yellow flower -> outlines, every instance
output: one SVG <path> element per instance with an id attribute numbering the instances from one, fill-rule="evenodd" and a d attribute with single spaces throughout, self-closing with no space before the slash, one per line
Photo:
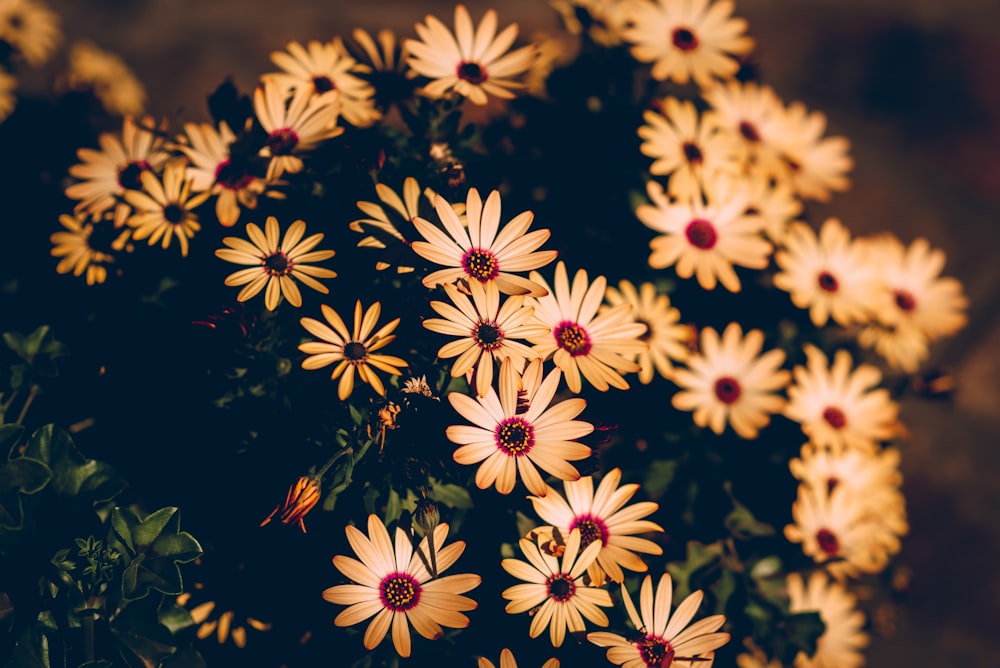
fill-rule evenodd
<path id="1" fill-rule="evenodd" d="M 73 43 L 68 56 L 68 67 L 65 75 L 67 86 L 73 90 L 90 90 L 108 113 L 124 116 L 141 114 L 145 109 L 147 98 L 145 89 L 134 73 L 120 57 L 113 53 L 101 49 L 87 39 Z"/>
<path id="2" fill-rule="evenodd" d="M 304 516 L 310 512 L 319 501 L 321 494 L 320 482 L 318 477 L 311 476 L 301 476 L 289 489 L 284 503 L 279 505 L 261 522 L 260 526 L 264 526 L 269 523 L 274 516 L 280 512 L 279 520 L 284 524 L 297 523 L 301 529 L 303 533 L 307 533 L 304 523 Z"/>
<path id="3" fill-rule="evenodd" d="M 150 171 L 141 172 L 142 191 L 130 190 L 125 193 L 125 199 L 134 208 L 134 213 L 125 222 L 134 229 L 133 238 L 137 240 L 148 238 L 150 246 L 162 240 L 162 247 L 166 249 L 176 234 L 182 255 L 186 257 L 188 252 L 188 241 L 201 227 L 193 210 L 202 204 L 208 197 L 210 193 L 204 192 L 191 196 L 192 181 L 183 163 L 174 162 L 165 166 L 162 182 Z"/>
<path id="4" fill-rule="evenodd" d="M 305 329 L 321 340 L 302 343 L 297 349 L 310 355 L 302 361 L 302 367 L 309 370 L 321 368 L 337 362 L 330 379 L 341 378 L 338 387 L 338 398 L 345 401 L 353 391 L 355 373 L 379 395 L 385 396 L 385 388 L 375 369 L 396 376 L 401 375 L 400 368 L 408 366 L 406 362 L 398 357 L 376 353 L 397 338 L 392 333 L 400 322 L 399 318 L 394 319 L 373 333 L 381 312 L 381 304 L 375 301 L 365 313 L 359 300 L 355 305 L 353 330 L 349 331 L 340 316 L 330 306 L 322 305 L 321 310 L 329 326 L 312 318 L 303 318 L 299 321 Z"/>
<path id="5" fill-rule="evenodd" d="M 869 644 L 869 635 L 862 630 L 865 620 L 863 613 L 857 609 L 857 599 L 841 584 L 833 581 L 822 571 L 813 571 L 805 582 L 800 573 L 791 573 L 786 577 L 790 613 L 817 611 L 826 629 L 818 640 L 815 655 L 808 656 L 801 652 L 795 658 L 795 668 L 860 668 L 866 662 L 861 650 Z"/>
<path id="6" fill-rule="evenodd" d="M 628 24 L 622 31 L 623 40 L 632 43 L 630 52 L 637 61 L 653 64 L 651 73 L 654 79 L 661 81 L 670 80 L 683 85 L 692 79 L 701 87 L 710 86 L 717 78 L 730 79 L 737 71 L 740 63 L 733 57 L 748 54 L 754 47 L 753 39 L 744 35 L 748 24 L 743 18 L 730 18 L 734 7 L 732 0 L 676 2 L 672 0 L 637 1 L 628 6 Z"/>
<path id="7" fill-rule="evenodd" d="M 222 242 L 229 248 L 215 250 L 216 256 L 225 261 L 252 267 L 235 272 L 225 279 L 225 284 L 231 286 L 245 285 L 236 298 L 241 302 L 248 300 L 265 288 L 265 305 L 268 310 L 275 310 L 282 296 L 295 307 L 300 307 L 302 302 L 301 294 L 293 278 L 323 294 L 328 294 L 329 290 L 316 278 L 333 278 L 337 276 L 336 272 L 308 264 L 325 260 L 334 256 L 335 251 L 312 251 L 324 238 L 322 232 L 303 239 L 306 227 L 304 221 L 298 220 L 291 224 L 279 242 L 280 227 L 275 216 L 268 216 L 263 233 L 255 223 L 248 223 L 246 229 L 250 242 L 237 237 L 225 237 Z"/>
<path id="8" fill-rule="evenodd" d="M 691 593 L 670 615 L 673 593 L 673 583 L 669 572 L 660 576 L 654 599 L 652 576 L 646 574 L 641 585 L 639 614 L 625 585 L 621 584 L 621 597 L 631 622 L 640 635 L 638 639 L 627 639 L 620 635 L 607 632 L 593 632 L 586 635 L 589 641 L 601 647 L 609 647 L 606 658 L 614 664 L 631 666 L 680 666 L 682 661 L 689 661 L 691 666 L 702 665 L 703 661 L 696 663 L 692 659 L 708 659 L 710 667 L 714 651 L 729 642 L 730 634 L 717 631 L 726 621 L 724 615 L 712 615 L 692 624 L 692 620 L 700 607 L 703 597 L 701 589 Z"/>
<path id="9" fill-rule="evenodd" d="M 477 105 L 485 105 L 489 95 L 507 99 L 516 97 L 512 91 L 522 89 L 524 84 L 514 78 L 529 69 L 536 56 L 535 45 L 525 46 L 508 53 L 518 34 L 518 24 L 511 24 L 497 35 L 497 12 L 491 9 L 485 13 L 478 27 L 474 28 L 471 17 L 465 6 L 460 4 L 455 7 L 455 31 L 454 36 L 441 21 L 429 14 L 425 19 L 425 24 L 418 23 L 415 28 L 420 40 L 407 40 L 403 43 L 409 52 L 408 63 L 415 73 L 433 80 L 422 89 L 423 94 L 432 98 L 440 98 L 451 90 Z"/>
<path id="10" fill-rule="evenodd" d="M 297 154 L 306 153 L 316 148 L 319 144 L 344 132 L 344 128 L 336 125 L 340 109 L 339 94 L 333 91 L 322 94 L 315 94 L 308 88 L 303 87 L 295 89 L 289 101 L 285 90 L 270 80 L 266 80 L 254 90 L 253 103 L 257 118 L 267 137 L 258 155 L 270 158 L 266 176 L 269 181 L 275 181 L 285 173 L 299 173 L 303 167 L 303 161 Z"/>
<path id="11" fill-rule="evenodd" d="M 66 230 L 53 233 L 49 238 L 52 244 L 51 255 L 61 258 L 56 268 L 57 273 L 62 274 L 72 272 L 74 276 L 82 276 L 86 271 L 86 281 L 88 285 L 105 282 L 107 272 L 106 265 L 114 262 L 114 256 L 103 251 L 93 248 L 91 237 L 96 226 L 79 214 L 75 217 L 63 214 L 59 216 L 59 221 Z"/>
<path id="12" fill-rule="evenodd" d="M 762 330 L 752 329 L 744 337 L 740 324 L 733 322 L 728 325 L 720 338 L 715 329 L 707 328 L 702 329 L 700 350 L 687 361 L 687 369 L 675 368 L 673 379 L 681 389 L 672 399 L 673 406 L 679 410 L 693 411 L 693 420 L 698 426 L 710 428 L 715 434 L 722 434 L 728 422 L 739 436 L 746 439 L 756 439 L 759 430 L 770 423 L 770 415 L 781 411 L 785 404 L 784 398 L 776 393 L 787 385 L 790 375 L 788 371 L 779 369 L 785 358 L 785 352 L 776 348 L 761 355 L 764 339 Z"/>
<path id="13" fill-rule="evenodd" d="M 512 652 L 508 648 L 503 648 L 500 654 L 499 668 L 518 668 Z M 481 656 L 478 660 L 478 668 L 496 668 L 496 666 L 489 660 Z M 555 658 L 551 658 L 544 663 L 541 668 L 559 668 L 560 664 L 559 660 Z"/>
<path id="14" fill-rule="evenodd" d="M 438 524 L 433 531 L 433 543 L 424 537 L 415 550 L 410 537 L 400 528 L 396 527 L 394 543 L 383 523 L 375 514 L 368 516 L 368 536 L 353 526 L 345 527 L 348 541 L 360 560 L 340 555 L 333 557 L 334 566 L 355 583 L 329 587 L 322 592 L 323 598 L 331 603 L 348 606 L 333 620 L 336 626 L 352 626 L 373 617 L 365 632 L 363 644 L 370 651 L 380 644 L 391 627 L 393 647 L 402 658 L 409 657 L 411 652 L 410 623 L 421 636 L 431 640 L 440 639 L 444 633 L 442 627 L 463 628 L 468 627 L 469 619 L 462 613 L 478 607 L 474 600 L 462 595 L 480 584 L 480 575 L 462 574 L 438 577 L 455 563 L 465 549 L 465 542 L 459 541 L 443 546 L 448 534 L 448 523 Z M 436 564 L 436 572 L 431 574 L 427 563 Z"/>
<path id="15" fill-rule="evenodd" d="M 787 181 L 801 198 L 824 202 L 829 201 L 832 192 L 843 192 L 850 188 L 850 180 L 847 174 L 853 168 L 853 159 L 849 156 L 850 143 L 844 136 L 824 137 L 826 118 L 822 112 L 809 112 L 801 102 L 794 102 L 785 109 L 782 134 L 779 141 L 781 154 L 788 166 Z"/>
<path id="16" fill-rule="evenodd" d="M 59 16 L 49 8 L 47 4 L 38 0 L 0 0 L 0 40 L 10 45 L 24 60 L 29 66 L 36 67 L 43 65 L 56 50 L 63 38 Z"/>
<path id="17" fill-rule="evenodd" d="M 15 109 L 17 102 L 17 98 L 15 92 L 17 88 L 18 82 L 17 78 L 3 71 L 0 71 L 0 122 L 3 122 Z"/>
<path id="18" fill-rule="evenodd" d="M 536 543 L 526 538 L 519 540 L 519 546 L 528 562 L 511 558 L 502 559 L 501 565 L 508 573 L 525 582 L 505 589 L 500 595 L 509 602 L 504 609 L 510 614 L 517 614 L 541 606 L 533 616 L 529 630 L 530 638 L 538 637 L 548 626 L 552 645 L 560 647 L 567 631 L 571 633 L 585 631 L 584 618 L 600 626 L 608 626 L 607 616 L 598 606 L 609 607 L 613 604 L 607 591 L 587 584 L 584 579 L 587 569 L 596 558 L 601 546 L 599 542 L 593 542 L 581 550 L 581 532 L 575 528 L 568 536 L 561 560 L 539 549 Z"/>

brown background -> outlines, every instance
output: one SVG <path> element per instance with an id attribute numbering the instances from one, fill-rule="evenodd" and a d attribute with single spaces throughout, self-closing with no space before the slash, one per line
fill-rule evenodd
<path id="1" fill-rule="evenodd" d="M 1000 234 L 1000 2 L 988 0 L 737 0 L 736 14 L 749 20 L 763 77 L 787 101 L 798 99 L 828 114 L 831 133 L 849 136 L 856 164 L 851 191 L 816 209 L 817 217 L 837 215 L 858 235 L 890 229 L 906 242 L 923 235 L 948 253 L 947 273 L 964 281 L 971 303 L 969 328 L 934 348 L 930 365 L 954 369 L 958 384 L 952 402 L 907 401 L 902 416 L 913 437 L 904 445 L 903 465 L 912 529 L 902 548 L 914 575 L 904 606 L 874 639 L 868 655 L 871 666 L 953 666 L 991 668 L 1000 665 L 1000 573 L 996 559 L 1000 548 L 1000 354 L 1000 263 L 996 259 Z M 242 91 L 250 89 L 259 74 L 273 69 L 267 55 L 290 40 L 327 39 L 360 26 L 372 30 L 387 26 L 412 37 L 414 24 L 430 12 L 450 23 L 454 4 L 440 0 L 344 2 L 313 0 L 47 0 L 62 17 L 68 38 L 87 38 L 125 57 L 149 90 L 151 112 L 182 113 L 187 120 L 207 120 L 204 97 L 229 74 Z M 497 5 L 502 24 L 518 20 L 524 34 L 557 27 L 555 15 L 543 0 L 514 0 Z M 468 2 L 475 21 L 490 4 Z"/>

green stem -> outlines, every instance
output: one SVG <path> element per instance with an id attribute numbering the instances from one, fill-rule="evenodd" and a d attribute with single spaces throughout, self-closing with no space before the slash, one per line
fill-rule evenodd
<path id="1" fill-rule="evenodd" d="M 94 661 L 95 654 L 94 647 L 94 618 L 92 612 L 88 610 L 81 618 L 82 623 L 84 630 L 84 646 L 86 661 L 90 662 Z"/>
<path id="2" fill-rule="evenodd" d="M 333 455 L 321 468 L 315 475 L 316 479 L 321 479 L 334 463 L 341 457 L 347 454 L 353 454 L 353 448 L 347 448 L 340 451 Z"/>
<path id="3" fill-rule="evenodd" d="M 14 424 L 21 425 L 34 399 L 38 394 L 39 386 L 33 384 L 17 419 Z"/>

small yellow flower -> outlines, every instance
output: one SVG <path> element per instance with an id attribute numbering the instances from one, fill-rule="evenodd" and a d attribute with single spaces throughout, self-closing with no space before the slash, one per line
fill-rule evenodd
<path id="1" fill-rule="evenodd" d="M 320 480 L 315 476 L 308 475 L 300 477 L 289 489 L 284 503 L 279 505 L 261 522 L 260 526 L 264 526 L 269 523 L 274 516 L 280 512 L 279 519 L 284 524 L 297 523 L 301 529 L 303 533 L 307 533 L 304 523 L 304 516 L 314 508 L 321 496 Z"/>
<path id="2" fill-rule="evenodd" d="M 132 190 L 125 192 L 125 198 L 135 211 L 125 222 L 134 229 L 133 238 L 137 240 L 149 239 L 148 243 L 152 245 L 162 240 L 162 247 L 166 249 L 176 234 L 183 257 L 187 256 L 189 246 L 188 241 L 201 228 L 194 210 L 208 198 L 208 192 L 191 195 L 191 180 L 183 163 L 173 162 L 165 167 L 162 182 L 150 171 L 141 172 L 142 191 Z"/>

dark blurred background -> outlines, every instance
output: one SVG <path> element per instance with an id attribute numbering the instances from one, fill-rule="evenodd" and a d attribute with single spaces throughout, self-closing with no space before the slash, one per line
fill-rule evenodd
<path id="1" fill-rule="evenodd" d="M 787 102 L 797 100 L 828 115 L 829 133 L 846 135 L 852 141 L 853 187 L 827 204 L 810 208 L 817 220 L 835 214 L 858 235 L 890 230 L 907 243 L 922 235 L 949 254 L 945 272 L 962 280 L 971 303 L 969 327 L 934 347 L 927 367 L 954 372 L 956 387 L 951 397 L 939 400 L 911 399 L 904 404 L 901 415 L 912 436 L 903 445 L 903 467 L 911 526 L 901 554 L 913 573 L 903 604 L 890 618 L 877 620 L 868 659 L 871 666 L 954 666 L 992 668 L 1000 664 L 1000 571 L 996 568 L 1000 545 L 1000 387 L 1000 264 L 995 260 L 1000 235 L 1000 2 L 985 0 L 737 0 L 735 14 L 748 19 L 762 78 Z M 443 0 L 346 2 L 311 0 L 47 0 L 63 18 L 67 39 L 88 38 L 123 57 L 147 87 L 151 113 L 182 114 L 186 120 L 209 120 L 204 97 L 230 75 L 241 90 L 250 90 L 259 75 L 273 69 L 267 55 L 292 40 L 328 39 L 359 26 L 374 30 L 385 26 L 412 37 L 414 24 L 431 12 L 450 25 L 454 4 Z M 524 35 L 557 28 L 556 15 L 543 0 L 510 0 L 498 5 L 501 25 L 517 20 Z M 476 21 L 489 5 L 474 0 L 467 3 Z"/>

